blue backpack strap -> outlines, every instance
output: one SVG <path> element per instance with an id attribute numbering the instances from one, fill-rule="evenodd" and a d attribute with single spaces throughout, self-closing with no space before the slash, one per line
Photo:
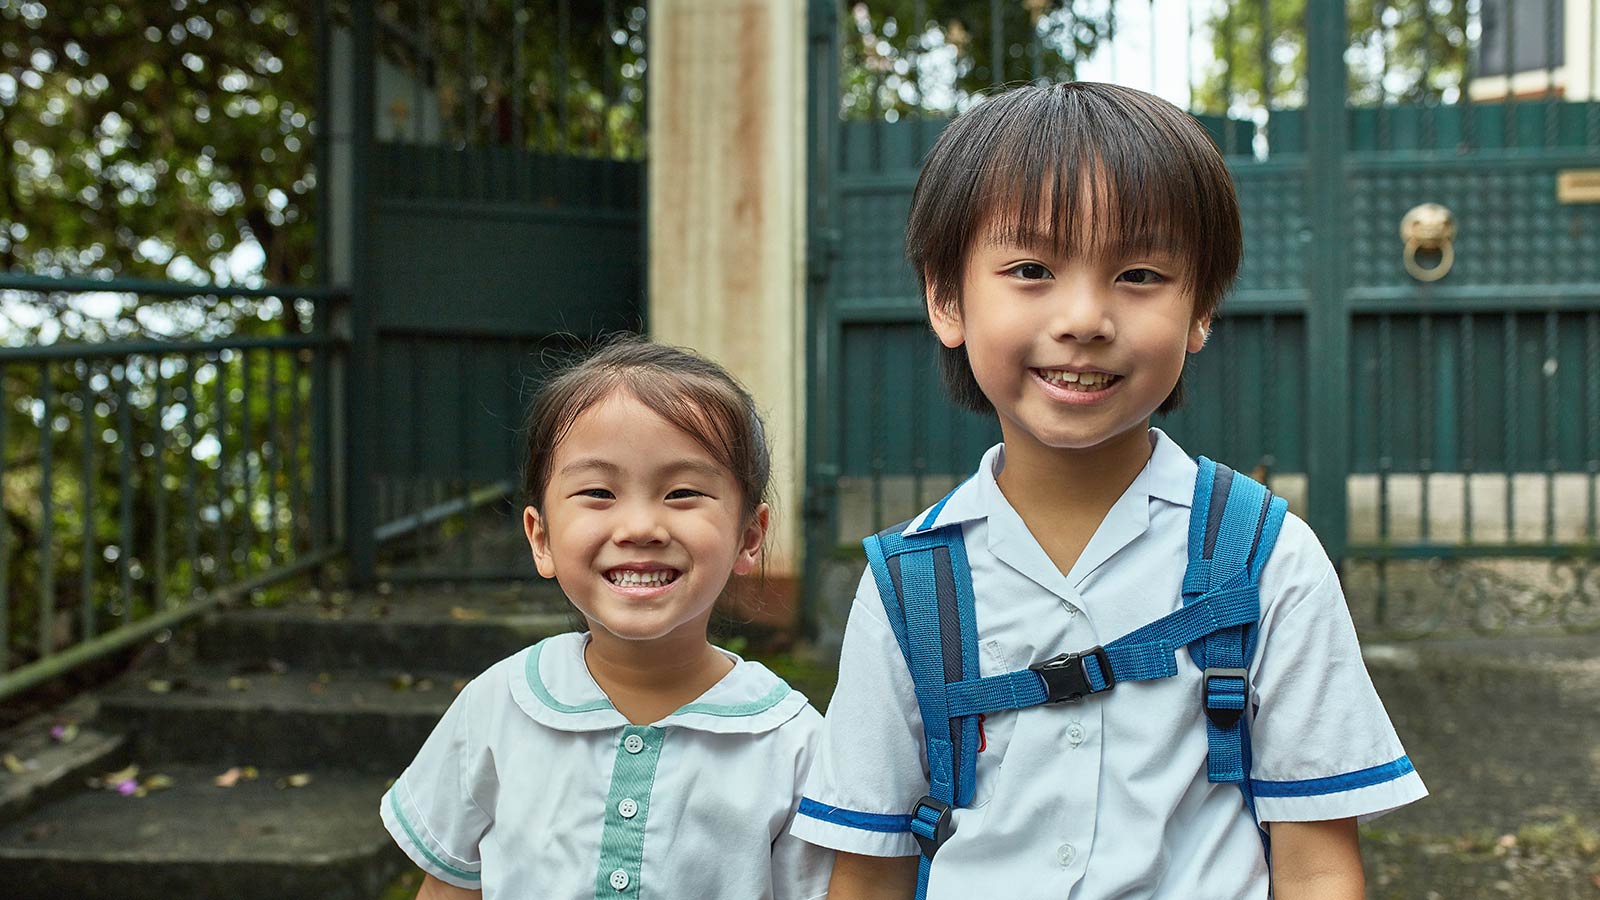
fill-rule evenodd
<path id="1" fill-rule="evenodd" d="M 867 538 L 863 545 L 889 621 L 910 670 L 922 719 L 930 784 L 929 792 L 912 810 L 910 828 L 921 849 L 918 897 L 924 896 L 932 858 L 951 832 L 951 810 L 969 804 L 974 790 L 979 736 L 977 714 L 957 715 L 949 707 L 948 685 L 978 680 L 978 660 L 974 594 L 960 526 L 950 526 L 908 536 L 901 535 L 904 524 Z"/>
<path id="2" fill-rule="evenodd" d="M 1230 582 L 1240 585 L 1253 596 L 1257 617 L 1248 623 L 1219 630 L 1189 645 L 1190 653 L 1204 674 L 1204 705 L 1208 743 L 1208 779 L 1213 782 L 1237 784 L 1253 817 L 1256 809 L 1249 779 L 1251 758 L 1248 728 L 1248 667 L 1254 654 L 1259 613 L 1259 588 L 1261 573 L 1275 544 L 1288 508 L 1285 500 L 1271 494 L 1262 484 L 1201 456 L 1190 520 L 1189 561 L 1182 590 L 1186 606 Z"/>

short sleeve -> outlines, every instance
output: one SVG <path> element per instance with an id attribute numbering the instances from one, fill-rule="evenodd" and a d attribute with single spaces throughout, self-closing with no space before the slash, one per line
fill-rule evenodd
<path id="1" fill-rule="evenodd" d="M 805 841 L 794 835 L 791 830 L 803 798 L 802 791 L 807 776 L 815 761 L 821 718 L 808 704 L 804 711 L 784 727 L 794 736 L 794 765 L 790 805 L 788 815 L 772 845 L 771 874 L 774 900 L 815 900 L 826 897 L 835 855 L 832 850 Z"/>
<path id="2" fill-rule="evenodd" d="M 492 787 L 493 771 L 479 761 L 469 734 L 473 695 L 481 692 L 483 683 L 477 680 L 466 687 L 448 709 L 410 765 L 381 800 L 381 817 L 392 837 L 420 868 L 448 884 L 470 890 L 481 890 L 479 842 L 493 821 L 476 800 Z"/>
<path id="3" fill-rule="evenodd" d="M 917 855 L 918 849 L 909 831 L 909 810 L 928 790 L 922 726 L 911 678 L 880 601 L 871 574 L 863 576 L 846 627 L 842 645 L 838 684 L 829 704 L 816 756 L 792 833 L 812 843 L 851 853 L 885 857 Z"/>
<path id="4" fill-rule="evenodd" d="M 1251 778 L 1259 821 L 1316 821 L 1356 817 L 1366 820 L 1422 798 L 1428 793 L 1406 754 L 1368 674 L 1336 571 L 1306 523 L 1289 515 L 1262 579 L 1263 618 L 1253 674 L 1256 705 L 1250 733 L 1253 756 Z"/>

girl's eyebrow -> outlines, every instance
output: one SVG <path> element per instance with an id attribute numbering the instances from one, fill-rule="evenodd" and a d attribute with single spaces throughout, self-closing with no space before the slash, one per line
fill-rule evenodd
<path id="1" fill-rule="evenodd" d="M 615 464 L 598 458 L 587 457 L 575 460 L 562 467 L 558 475 L 567 476 L 581 474 L 586 472 L 595 471 L 608 475 L 616 476 L 621 474 L 621 468 Z"/>
<path id="2" fill-rule="evenodd" d="M 564 465 L 557 474 L 562 477 L 573 476 L 593 472 L 613 477 L 620 477 L 622 473 L 621 467 L 614 463 L 595 457 L 583 457 Z M 660 471 L 661 476 L 673 476 L 681 474 L 696 474 L 711 478 L 720 477 L 724 471 L 721 467 L 713 463 L 701 460 L 686 459 L 667 464 Z"/>

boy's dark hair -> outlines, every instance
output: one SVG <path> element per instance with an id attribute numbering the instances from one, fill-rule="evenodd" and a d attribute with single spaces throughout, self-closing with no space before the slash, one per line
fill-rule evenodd
<path id="1" fill-rule="evenodd" d="M 1103 83 L 1073 82 L 1044 86 L 1029 85 L 999 92 L 960 115 L 944 130 L 929 153 L 914 191 L 907 229 L 907 255 L 926 297 L 959 310 L 966 261 L 975 241 L 988 235 L 1029 244 L 1042 233 L 1060 255 L 1108 253 L 1128 256 L 1145 248 L 1173 248 L 1186 261 L 1185 286 L 1193 293 L 1196 317 L 1211 317 L 1236 276 L 1242 249 L 1239 212 L 1231 176 L 1216 146 L 1196 120 L 1169 102 L 1135 89 Z M 940 369 L 948 391 L 960 406 L 984 414 L 994 410 L 974 379 L 964 346 L 940 349 Z M 1168 413 L 1182 404 L 1182 377 L 1157 412 Z"/>
<path id="2" fill-rule="evenodd" d="M 724 368 L 688 350 L 654 343 L 634 334 L 609 339 L 591 354 L 558 372 L 540 387 L 531 404 L 522 429 L 524 451 L 521 485 L 524 502 L 541 512 L 555 451 L 581 413 L 622 390 L 695 439 L 711 456 L 731 472 L 742 491 L 741 508 L 747 519 L 765 499 L 770 475 L 770 455 L 761 420 L 751 396 Z"/>

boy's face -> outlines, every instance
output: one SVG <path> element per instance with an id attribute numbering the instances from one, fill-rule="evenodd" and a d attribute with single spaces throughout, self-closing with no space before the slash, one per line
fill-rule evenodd
<path id="1" fill-rule="evenodd" d="M 931 322 L 942 343 L 951 348 L 964 345 L 976 381 L 997 411 L 1008 447 L 1025 441 L 1060 450 L 1092 450 L 1136 430 L 1142 435 L 1150 418 L 1175 387 L 1187 354 L 1199 351 L 1205 342 L 1207 323 L 1193 317 L 1194 299 L 1184 283 L 1184 261 L 1174 254 L 1145 250 L 1125 258 L 1107 253 L 1069 258 L 1057 255 L 1048 242 L 979 237 L 968 256 L 959 303 L 928 297 Z"/>

